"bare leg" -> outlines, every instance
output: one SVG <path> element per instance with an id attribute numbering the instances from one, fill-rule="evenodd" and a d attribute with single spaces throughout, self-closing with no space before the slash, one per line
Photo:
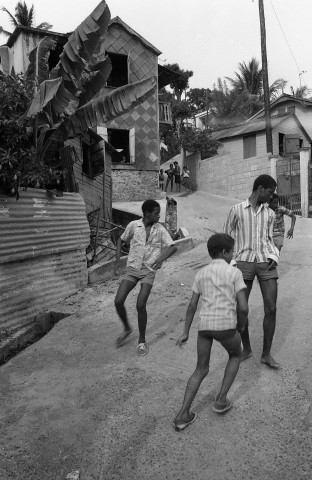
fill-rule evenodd
<path id="1" fill-rule="evenodd" d="M 198 332 L 197 349 L 197 353 L 198 357 L 196 369 L 188 381 L 185 393 L 183 404 L 181 409 L 175 418 L 174 422 L 176 425 L 187 421 L 190 417 L 190 408 L 192 403 L 203 380 L 207 375 L 209 371 L 209 366 L 211 349 L 213 341 L 211 337 L 205 336 L 200 332 Z"/>
<path id="2" fill-rule="evenodd" d="M 131 331 L 131 329 L 128 318 L 126 310 L 124 304 L 126 299 L 128 295 L 131 291 L 136 285 L 137 284 L 128 280 L 122 280 L 122 281 L 117 292 L 115 299 L 115 307 L 118 314 L 124 326 L 125 331 L 127 332 Z"/>
<path id="3" fill-rule="evenodd" d="M 265 312 L 263 323 L 264 336 L 263 337 L 263 350 L 261 358 L 261 362 L 266 364 L 273 368 L 279 368 L 279 364 L 274 360 L 270 353 L 274 336 L 276 324 L 276 313 L 277 291 L 277 279 L 270 279 L 263 281 L 259 282 L 263 299 L 264 307 L 264 314 Z"/>
<path id="4" fill-rule="evenodd" d="M 221 341 L 221 345 L 225 348 L 229 355 L 229 359 L 225 369 L 224 376 L 221 388 L 219 393 L 216 397 L 216 402 L 217 406 L 222 406 L 226 404 L 227 394 L 236 376 L 239 369 L 241 358 L 241 341 L 240 336 L 238 332 L 230 339 Z"/>
<path id="5" fill-rule="evenodd" d="M 243 346 L 243 351 L 241 357 L 241 361 L 243 361 L 250 357 L 251 357 L 252 352 L 250 343 L 248 319 L 247 320 L 244 331 L 245 332 L 240 333 Z M 244 280 L 245 283 L 247 287 L 246 292 L 247 297 L 247 301 L 248 301 L 250 294 L 252 288 L 253 282 L 252 280 Z"/>
<path id="6" fill-rule="evenodd" d="M 141 289 L 138 296 L 137 301 L 138 324 L 139 330 L 139 343 L 146 343 L 145 334 L 146 334 L 147 318 L 146 304 L 152 288 L 152 284 L 141 283 Z"/>

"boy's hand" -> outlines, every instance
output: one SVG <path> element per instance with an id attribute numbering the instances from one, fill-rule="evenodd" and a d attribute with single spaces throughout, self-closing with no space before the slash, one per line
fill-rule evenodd
<path id="1" fill-rule="evenodd" d="M 184 333 L 178 338 L 178 339 L 176 343 L 176 346 L 179 346 L 181 349 L 184 343 L 185 344 L 188 339 L 188 335 Z"/>
<path id="2" fill-rule="evenodd" d="M 291 229 L 289 229 L 287 233 L 286 238 L 290 239 L 293 238 L 293 230 Z"/>
<path id="3" fill-rule="evenodd" d="M 277 266 L 277 264 L 273 259 L 269 259 L 268 264 L 268 270 L 272 270 L 273 269 Z"/>
<path id="4" fill-rule="evenodd" d="M 243 333 L 245 329 L 245 324 L 243 325 L 237 324 L 237 327 L 236 328 L 239 333 Z"/>
<path id="5" fill-rule="evenodd" d="M 160 269 L 162 265 L 163 261 L 162 263 L 162 260 L 158 259 L 152 264 L 152 268 L 155 269 Z"/>

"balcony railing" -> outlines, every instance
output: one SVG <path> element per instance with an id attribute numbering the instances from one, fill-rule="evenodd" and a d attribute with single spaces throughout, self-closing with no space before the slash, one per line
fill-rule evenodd
<path id="1" fill-rule="evenodd" d="M 172 123 L 171 114 L 171 107 L 170 103 L 160 102 L 159 103 L 159 122 L 161 123 L 170 124 Z"/>

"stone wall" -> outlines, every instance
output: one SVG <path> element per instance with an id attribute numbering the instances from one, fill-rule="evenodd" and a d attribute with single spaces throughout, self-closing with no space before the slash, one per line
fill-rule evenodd
<path id="1" fill-rule="evenodd" d="M 152 198 L 156 198 L 157 194 L 158 178 L 158 171 L 148 171 L 126 170 L 116 170 L 112 170 L 112 177 L 113 189 L 112 200 L 113 202 L 132 201 L 143 201 Z"/>

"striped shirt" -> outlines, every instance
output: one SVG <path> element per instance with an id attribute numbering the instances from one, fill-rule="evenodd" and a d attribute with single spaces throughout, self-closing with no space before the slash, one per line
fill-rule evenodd
<path id="1" fill-rule="evenodd" d="M 285 215 L 291 216 L 292 218 L 293 214 L 292 210 L 290 210 L 283 206 L 280 206 L 276 209 L 275 214 L 275 219 L 273 227 L 273 238 L 279 237 L 280 236 L 284 236 L 285 231 L 284 216 Z"/>
<path id="2" fill-rule="evenodd" d="M 128 257 L 127 265 L 139 270 L 143 267 L 147 267 L 150 271 L 157 271 L 150 266 L 155 262 L 160 255 L 163 248 L 175 244 L 167 230 L 159 223 L 156 223 L 152 225 L 148 239 L 146 241 L 146 230 L 142 219 L 130 222 L 127 226 L 125 231 L 121 236 L 121 240 L 131 245 Z"/>
<path id="3" fill-rule="evenodd" d="M 225 233 L 231 235 L 235 241 L 233 257 L 234 261 L 239 261 L 252 262 L 257 261 L 257 263 L 266 262 L 271 259 L 278 263 L 279 253 L 273 242 L 273 226 L 275 217 L 275 213 L 265 204 L 261 204 L 257 211 L 254 210 L 248 199 L 246 201 L 233 206 L 230 210 L 224 228 Z"/>
<path id="4" fill-rule="evenodd" d="M 192 290 L 196 293 L 201 295 L 202 299 L 199 330 L 222 330 L 235 329 L 237 324 L 236 301 L 236 294 L 241 290 L 246 288 L 241 271 L 235 267 L 231 266 L 223 259 L 214 259 L 210 264 L 203 268 L 196 274 Z"/>

